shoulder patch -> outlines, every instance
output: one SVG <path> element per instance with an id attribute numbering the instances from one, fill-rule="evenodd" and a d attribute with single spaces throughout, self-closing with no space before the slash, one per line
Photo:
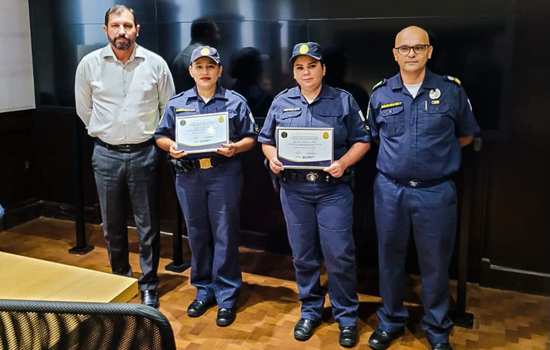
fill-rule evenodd
<path id="1" fill-rule="evenodd" d="M 447 75 L 445 76 L 446 80 L 450 81 L 460 86 L 461 85 L 461 81 L 457 78 L 449 75 Z"/>
<path id="2" fill-rule="evenodd" d="M 377 83 L 372 87 L 372 91 L 373 91 L 382 86 L 386 84 L 386 79 L 384 79 L 382 80 Z"/>

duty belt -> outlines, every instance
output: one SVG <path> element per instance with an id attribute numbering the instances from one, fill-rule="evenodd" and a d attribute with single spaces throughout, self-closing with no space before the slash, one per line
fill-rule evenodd
<path id="1" fill-rule="evenodd" d="M 289 169 L 283 171 L 281 176 L 282 182 L 294 182 L 317 183 L 327 183 L 332 184 L 343 183 L 347 183 L 351 182 L 352 176 L 351 172 L 346 172 L 342 177 L 336 178 L 332 176 L 328 173 L 320 170 L 293 170 Z"/>
<path id="2" fill-rule="evenodd" d="M 123 153 L 130 153 L 135 152 L 146 147 L 154 144 L 154 139 L 152 138 L 144 142 L 135 144 L 121 144 L 115 145 L 107 143 L 96 137 L 95 142 L 95 143 L 100 145 L 110 150 Z"/>
<path id="3" fill-rule="evenodd" d="M 387 174 L 380 172 L 391 181 L 398 184 L 402 186 L 414 188 L 425 188 L 435 186 L 445 182 L 452 178 L 449 176 L 443 177 L 435 179 L 426 180 L 414 179 L 397 179 L 387 175 Z"/>
<path id="4" fill-rule="evenodd" d="M 228 160 L 227 158 L 221 157 L 204 157 L 206 158 L 190 159 L 172 159 L 170 160 L 173 165 L 177 171 L 184 172 L 188 172 L 194 169 L 199 169 L 204 170 L 212 168 L 218 166 Z"/>

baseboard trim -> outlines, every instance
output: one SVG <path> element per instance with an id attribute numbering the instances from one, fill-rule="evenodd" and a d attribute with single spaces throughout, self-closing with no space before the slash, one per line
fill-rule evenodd
<path id="1" fill-rule="evenodd" d="M 481 265 L 481 276 L 480 285 L 486 287 L 490 287 L 517 291 L 548 296 L 550 296 L 550 274 L 533 271 L 514 268 L 493 264 L 489 258 L 482 258 Z"/>

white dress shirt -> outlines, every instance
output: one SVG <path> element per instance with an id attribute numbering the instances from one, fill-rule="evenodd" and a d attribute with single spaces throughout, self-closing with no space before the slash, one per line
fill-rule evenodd
<path id="1" fill-rule="evenodd" d="M 173 80 L 167 64 L 160 56 L 136 44 L 134 51 L 128 61 L 124 63 L 117 59 L 109 43 L 106 47 L 94 51 L 85 56 L 78 65 L 75 80 L 75 89 L 76 111 L 86 126 L 89 135 L 98 138 L 107 143 L 115 145 L 140 143 L 149 140 L 153 135 L 168 99 L 174 95 L 175 90 Z"/>

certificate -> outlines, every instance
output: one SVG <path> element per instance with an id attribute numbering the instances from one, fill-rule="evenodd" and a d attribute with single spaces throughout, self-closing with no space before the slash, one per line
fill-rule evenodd
<path id="1" fill-rule="evenodd" d="M 187 153 L 194 153 L 215 152 L 223 144 L 229 142 L 229 119 L 227 111 L 218 113 L 213 113 L 182 116 L 176 116 L 175 138 L 177 150 L 181 150 Z"/>
<path id="2" fill-rule="evenodd" d="M 277 156 L 279 160 L 285 168 L 296 169 L 322 169 L 331 165 L 334 156 L 333 147 L 333 128 L 306 128 L 284 127 L 276 127 Z"/>

